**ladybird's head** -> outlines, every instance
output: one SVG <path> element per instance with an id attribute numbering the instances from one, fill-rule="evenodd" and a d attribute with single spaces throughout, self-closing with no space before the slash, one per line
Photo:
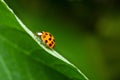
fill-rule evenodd
<path id="1" fill-rule="evenodd" d="M 36 32 L 37 37 L 38 36 L 41 36 L 43 34 L 40 32 Z"/>

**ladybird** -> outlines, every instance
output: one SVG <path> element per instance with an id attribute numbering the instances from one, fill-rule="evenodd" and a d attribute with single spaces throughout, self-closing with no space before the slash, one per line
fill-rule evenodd
<path id="1" fill-rule="evenodd" d="M 53 35 L 51 33 L 47 32 L 41 32 L 43 33 L 40 32 L 35 33 L 38 35 L 36 36 L 39 36 L 44 43 L 50 48 L 52 48 L 50 49 L 54 48 L 55 44 L 55 40 Z"/>

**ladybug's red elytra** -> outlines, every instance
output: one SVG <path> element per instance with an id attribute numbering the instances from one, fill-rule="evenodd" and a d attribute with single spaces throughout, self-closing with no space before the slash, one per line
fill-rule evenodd
<path id="1" fill-rule="evenodd" d="M 35 33 L 38 35 L 36 36 L 40 36 L 40 37 L 45 44 L 50 48 L 52 48 L 50 49 L 54 48 L 55 44 L 55 40 L 53 35 L 51 33 L 47 32 L 41 32 L 43 33 L 40 32 Z"/>

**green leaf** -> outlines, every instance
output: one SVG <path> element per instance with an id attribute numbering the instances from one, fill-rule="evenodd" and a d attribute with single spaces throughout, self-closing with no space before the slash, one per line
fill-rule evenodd
<path id="1" fill-rule="evenodd" d="M 0 80 L 57 80 L 55 79 L 62 80 L 88 80 L 88 78 L 75 66 L 53 49 L 50 49 L 45 46 L 41 43 L 41 39 L 39 38 L 24 25 L 21 21 L 7 5 L 3 0 L 0 0 Z"/>

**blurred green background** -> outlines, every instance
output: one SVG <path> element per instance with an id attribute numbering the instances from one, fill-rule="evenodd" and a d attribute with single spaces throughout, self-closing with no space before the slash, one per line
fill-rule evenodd
<path id="1" fill-rule="evenodd" d="M 120 1 L 118 0 L 5 0 L 7 4 L 11 7 L 16 14 L 23 22 L 28 28 L 34 32 L 41 31 L 48 31 L 52 33 L 55 37 L 56 41 L 56 45 L 55 49 L 59 52 L 70 61 L 74 64 L 91 80 L 120 80 L 120 28 Z"/>

